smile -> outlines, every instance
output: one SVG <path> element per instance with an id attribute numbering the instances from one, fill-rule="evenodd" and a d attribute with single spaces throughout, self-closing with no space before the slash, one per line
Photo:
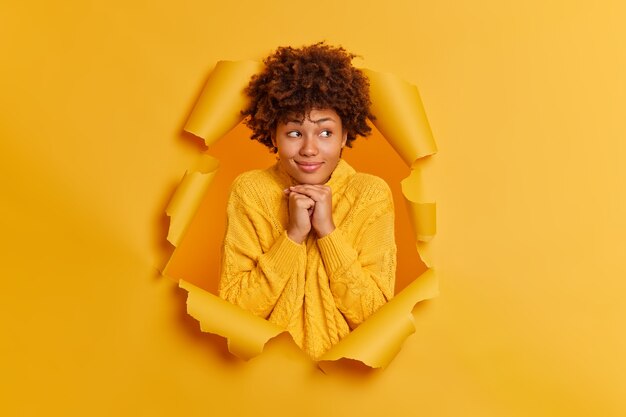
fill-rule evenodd
<path id="1" fill-rule="evenodd" d="M 308 173 L 312 173 L 318 170 L 323 164 L 323 162 L 299 162 L 295 161 L 296 164 L 301 171 Z"/>

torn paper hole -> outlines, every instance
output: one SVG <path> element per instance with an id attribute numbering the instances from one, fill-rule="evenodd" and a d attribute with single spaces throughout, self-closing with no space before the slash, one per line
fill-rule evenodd
<path id="1" fill-rule="evenodd" d="M 412 170 L 411 175 L 402 181 L 402 191 L 410 212 L 417 243 L 417 251 L 429 268 L 363 323 L 319 358 L 319 366 L 344 358 L 358 361 L 372 368 L 385 367 L 397 354 L 406 338 L 415 331 L 411 311 L 418 302 L 437 296 L 438 286 L 429 244 L 436 232 L 436 205 L 424 184 L 423 171 L 437 149 L 416 87 L 392 75 L 363 70 L 370 79 L 372 112 L 376 117 L 374 124 Z M 241 110 L 247 104 L 243 91 L 251 76 L 261 68 L 260 64 L 248 61 L 220 61 L 211 74 L 185 127 L 187 131 L 203 138 L 209 146 L 241 122 Z M 271 323 L 200 288 L 181 279 L 179 286 L 188 292 L 187 313 L 199 321 L 202 331 L 219 335 L 227 339 L 230 352 L 244 359 L 249 359 L 261 353 L 267 341 L 286 331 Z M 202 167 L 186 174 L 166 210 L 171 220 L 168 239 L 175 247 L 179 244 L 209 187 L 217 168 L 217 160 L 209 157 L 201 162 Z"/>

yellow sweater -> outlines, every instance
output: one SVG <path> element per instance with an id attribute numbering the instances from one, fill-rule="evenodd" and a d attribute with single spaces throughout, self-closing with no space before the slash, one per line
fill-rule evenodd
<path id="1" fill-rule="evenodd" d="M 221 277 L 219 292 L 221 297 L 288 330 L 298 345 L 315 360 L 374 312 L 393 296 L 396 264 L 396 247 L 394 239 L 394 212 L 392 196 L 388 186 L 381 178 L 357 172 L 341 159 L 327 184 L 332 190 L 333 220 L 337 229 L 319 240 L 313 230 L 305 242 L 298 244 L 289 239 L 285 230 L 288 223 L 288 203 L 283 190 L 292 184 L 291 179 L 276 165 L 264 170 L 249 171 L 240 175 L 233 183 L 227 209 L 227 229 L 224 242 Z"/>

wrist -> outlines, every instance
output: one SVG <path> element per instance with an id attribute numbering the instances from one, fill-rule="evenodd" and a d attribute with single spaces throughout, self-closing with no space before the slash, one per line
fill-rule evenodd
<path id="1" fill-rule="evenodd" d="M 306 239 L 308 235 L 309 234 L 303 234 L 289 230 L 286 231 L 287 235 L 289 239 L 298 244 L 302 244 Z"/>
<path id="2" fill-rule="evenodd" d="M 335 225 L 331 223 L 331 224 L 316 229 L 316 233 L 318 238 L 322 238 L 328 235 L 334 231 L 335 229 Z"/>

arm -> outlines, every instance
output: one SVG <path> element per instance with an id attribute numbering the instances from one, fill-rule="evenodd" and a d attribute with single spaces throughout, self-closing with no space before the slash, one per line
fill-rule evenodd
<path id="1" fill-rule="evenodd" d="M 306 258 L 306 250 L 304 245 L 295 243 L 283 232 L 264 254 L 259 233 L 267 233 L 270 239 L 271 229 L 263 230 L 256 224 L 264 221 L 262 213 L 242 199 L 242 191 L 235 185 L 229 199 L 227 211 L 227 227 L 224 243 L 219 291 L 220 297 L 249 311 L 258 316 L 265 318 L 269 316 L 288 281 L 293 278 L 303 277 Z"/>
<path id="2" fill-rule="evenodd" d="M 357 248 L 353 248 L 339 228 L 329 234 L 316 240 L 329 278 L 329 285 L 337 307 L 345 317 L 350 327 L 354 329 L 389 300 L 393 297 L 396 263 L 396 248 L 394 236 L 394 212 L 390 192 L 387 201 L 376 203 L 378 207 L 363 216 L 364 221 L 367 217 L 370 222 L 366 227 Z"/>

